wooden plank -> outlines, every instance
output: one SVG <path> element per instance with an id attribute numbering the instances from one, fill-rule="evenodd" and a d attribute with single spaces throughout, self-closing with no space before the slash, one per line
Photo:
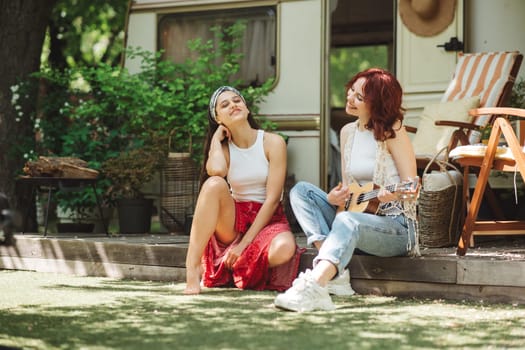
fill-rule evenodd
<path id="1" fill-rule="evenodd" d="M 473 260 L 459 259 L 457 269 L 457 284 L 494 286 L 506 286 L 525 287 L 525 264 L 523 261 L 487 260 Z"/>
<path id="2" fill-rule="evenodd" d="M 361 255 L 355 255 L 349 265 L 353 284 L 369 280 L 368 288 L 376 288 L 383 293 L 392 292 L 401 295 L 427 296 L 453 298 L 483 298 L 487 296 L 496 299 L 508 291 L 514 299 L 516 289 L 523 293 L 525 269 L 524 251 L 520 246 L 512 246 L 509 250 L 495 247 L 472 250 L 472 254 L 459 258 L 455 256 L 453 250 L 425 250 L 423 256 L 415 258 L 405 257 L 385 258 Z M 77 239 L 71 238 L 49 238 L 25 236 L 18 235 L 16 246 L 7 247 L 0 245 L 0 268 L 42 271 L 83 275 L 105 276 L 115 278 L 130 278 L 167 281 L 184 280 L 184 270 L 187 247 L 186 238 L 174 242 L 168 237 L 125 237 L 97 237 Z M 313 259 L 317 253 L 315 249 L 310 248 L 301 256 L 300 271 L 311 268 Z M 401 286 L 405 286 L 417 289 L 403 291 Z"/>
<path id="3" fill-rule="evenodd" d="M 419 257 L 393 257 L 389 258 L 360 255 L 354 255 L 349 265 L 350 269 L 350 275 L 357 278 L 370 279 L 395 280 L 446 283 L 455 283 L 457 279 L 456 274 L 456 257 L 431 258 Z M 311 268 L 316 253 L 314 249 L 310 249 L 302 256 L 300 266 L 300 271 L 304 271 L 307 268 Z"/>
<path id="4" fill-rule="evenodd" d="M 46 239 L 22 238 L 18 237 L 14 246 L 10 247 L 0 246 L 0 256 L 12 256 L 22 258 L 26 257 L 48 259 L 57 259 L 87 261 L 106 263 L 132 264 L 179 267 L 185 267 L 186 247 L 167 244 L 158 245 L 150 244 L 111 242 L 100 242 L 87 240 L 59 239 L 48 238 Z"/>
<path id="5" fill-rule="evenodd" d="M 442 259 L 426 259 L 423 257 L 400 257 L 384 258 L 371 256 L 355 255 L 350 262 L 350 273 L 352 277 L 368 279 L 394 280 L 426 282 L 449 283 L 455 283 L 456 279 L 456 260 L 444 258 Z"/>
<path id="6" fill-rule="evenodd" d="M 0 269 L 21 270 L 56 273 L 80 276 L 85 276 L 106 277 L 118 279 L 130 279 L 175 282 L 185 281 L 185 268 L 147 265 L 125 264 L 73 260 L 30 258 L 26 257 L 9 259 L 11 258 L 4 256 L 0 258 Z"/>
<path id="7" fill-rule="evenodd" d="M 525 304 L 525 288 L 519 287 L 491 286 L 465 285 L 397 281 L 392 281 L 361 279 L 352 279 L 351 284 L 353 289 L 360 294 L 366 294 L 392 296 L 407 298 L 422 298 L 437 299 L 458 300 L 462 301 L 467 300 L 471 300 L 495 303 Z"/>

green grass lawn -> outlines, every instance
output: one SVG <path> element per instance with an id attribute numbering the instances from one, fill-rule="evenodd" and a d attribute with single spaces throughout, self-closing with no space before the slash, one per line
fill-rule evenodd
<path id="1" fill-rule="evenodd" d="M 480 303 L 454 303 L 441 300 L 403 300 L 392 297 L 360 296 L 334 298 L 338 310 L 331 312 L 291 313 L 273 307 L 274 292 L 241 291 L 236 289 L 207 289 L 199 296 L 182 296 L 183 283 L 173 284 L 88 277 L 17 271 L 0 271 L 0 346 L 27 349 L 313 349 L 385 349 L 488 348 L 495 349 L 523 347 L 525 336 L 525 307 L 521 305 L 487 305 Z"/>

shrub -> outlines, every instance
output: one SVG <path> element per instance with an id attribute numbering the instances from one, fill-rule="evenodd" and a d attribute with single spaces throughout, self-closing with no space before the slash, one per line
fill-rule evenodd
<path id="1" fill-rule="evenodd" d="M 115 195 L 114 189 L 116 178 L 111 166 L 117 167 L 113 159 L 144 156 L 145 150 L 158 147 L 158 140 L 166 140 L 172 130 L 177 130 L 171 139 L 172 151 L 188 151 L 190 139 L 192 140 L 192 157 L 200 163 L 203 150 L 202 140 L 207 128 L 207 112 L 209 97 L 217 87 L 227 84 L 239 87 L 253 112 L 257 114 L 257 105 L 268 93 L 273 83 L 269 81 L 258 87 L 243 86 L 243 82 L 233 78 L 239 69 L 240 55 L 235 53 L 246 25 L 240 22 L 226 28 L 217 27 L 211 28 L 220 44 L 214 50 L 212 40 L 204 42 L 198 39 L 188 43 L 190 49 L 198 53 L 198 58 L 178 64 L 162 60 L 162 52 L 153 53 L 137 48 L 129 48 L 126 52 L 129 58 L 139 59 L 141 63 L 140 73 L 132 74 L 125 68 L 103 64 L 93 67 L 79 67 L 63 70 L 49 69 L 33 74 L 31 83 L 41 88 L 38 112 L 33 117 L 37 144 L 34 149 L 28 149 L 23 152 L 31 157 L 46 155 L 78 157 L 88 162 L 91 168 L 106 171 L 108 175 L 99 181 L 98 191 L 108 203 Z M 66 208 L 95 205 L 95 198 L 87 190 L 84 197 L 61 197 Z M 141 176 L 141 183 L 150 178 L 150 171 L 158 169 L 158 163 L 154 161 L 151 168 L 147 168 L 147 176 Z M 136 173 L 129 181 L 129 188 L 133 193 L 137 190 L 134 179 L 140 177 Z M 274 124 L 263 120 L 263 126 L 271 130 Z M 123 172 L 118 181 L 122 180 L 127 172 Z M 144 163 L 139 167 L 146 170 Z M 126 168 L 119 166 L 122 172 Z"/>

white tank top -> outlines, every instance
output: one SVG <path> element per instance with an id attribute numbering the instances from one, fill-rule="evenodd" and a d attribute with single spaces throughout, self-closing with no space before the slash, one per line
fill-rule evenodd
<path id="1" fill-rule="evenodd" d="M 237 201 L 243 202 L 250 201 L 263 203 L 266 198 L 266 187 L 269 167 L 269 163 L 265 155 L 263 143 L 264 130 L 258 130 L 256 140 L 254 144 L 248 148 L 240 148 L 230 141 L 229 146 L 230 161 L 227 178 L 231 188 L 233 198 Z"/>
<path id="2" fill-rule="evenodd" d="M 371 130 L 367 130 L 361 131 L 356 127 L 354 138 L 354 148 L 353 146 L 350 160 L 350 164 L 347 164 L 347 169 L 355 181 L 362 185 L 372 181 L 376 162 L 377 143 Z"/>

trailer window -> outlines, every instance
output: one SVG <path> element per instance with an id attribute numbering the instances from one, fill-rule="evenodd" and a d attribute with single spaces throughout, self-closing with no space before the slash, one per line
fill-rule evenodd
<path id="1" fill-rule="evenodd" d="M 242 19 L 247 25 L 240 50 L 243 56 L 239 73 L 233 78 L 242 80 L 253 86 L 259 86 L 267 80 L 275 77 L 276 67 L 275 53 L 276 49 L 276 13 L 274 7 L 254 7 L 256 8 L 234 9 L 200 12 L 171 14 L 163 16 L 159 22 L 159 48 L 164 50 L 164 58 L 180 63 L 194 55 L 187 46 L 189 40 L 200 38 L 205 41 L 215 38 L 210 28 L 214 26 L 220 26 L 225 27 L 230 26 L 238 20 Z"/>

